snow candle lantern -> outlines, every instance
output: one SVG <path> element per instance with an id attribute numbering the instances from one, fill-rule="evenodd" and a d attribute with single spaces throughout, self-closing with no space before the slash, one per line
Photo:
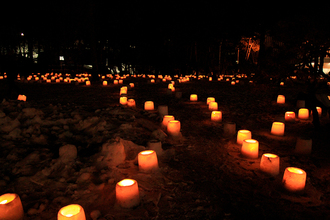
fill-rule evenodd
<path id="1" fill-rule="evenodd" d="M 278 136 L 282 136 L 284 135 L 285 125 L 284 123 L 280 122 L 273 122 L 271 129 L 271 134 Z"/>
<path id="2" fill-rule="evenodd" d="M 218 109 L 218 103 L 214 101 L 213 101 L 209 103 L 209 110 L 213 111 L 217 111 Z"/>
<path id="3" fill-rule="evenodd" d="M 127 94 L 127 88 L 128 87 L 125 86 L 121 87 L 120 91 L 120 95 L 125 94 Z"/>
<path id="4" fill-rule="evenodd" d="M 115 85 L 118 84 L 118 80 L 114 80 L 114 83 Z"/>
<path id="5" fill-rule="evenodd" d="M 237 143 L 239 144 L 243 144 L 243 140 L 247 139 L 251 139 L 251 131 L 247 130 L 239 130 L 237 134 Z"/>
<path id="6" fill-rule="evenodd" d="M 154 105 L 153 101 L 146 101 L 144 105 L 144 108 L 146 111 L 150 111 L 154 110 Z"/>
<path id="7" fill-rule="evenodd" d="M 120 96 L 120 104 L 122 105 L 126 105 L 127 103 L 127 97 L 126 96 L 122 96 L 121 98 Z"/>
<path id="8" fill-rule="evenodd" d="M 90 81 L 86 81 L 86 86 L 90 86 L 91 84 L 91 82 Z"/>
<path id="9" fill-rule="evenodd" d="M 294 152 L 297 154 L 307 155 L 311 154 L 312 148 L 312 139 L 305 138 L 299 137 L 298 136 Z"/>
<path id="10" fill-rule="evenodd" d="M 278 95 L 277 99 L 277 103 L 280 104 L 284 104 L 285 102 L 285 96 L 283 95 Z"/>
<path id="11" fill-rule="evenodd" d="M 8 193 L 0 196 L 0 219 L 3 220 L 23 220 L 24 216 L 24 213 L 22 205 L 20 198 L 17 194 L 12 193 Z"/>
<path id="12" fill-rule="evenodd" d="M 198 99 L 198 98 L 197 94 L 191 94 L 190 97 L 190 101 L 197 101 Z"/>
<path id="13" fill-rule="evenodd" d="M 289 121 L 290 122 L 295 121 L 295 112 L 289 111 L 288 110 L 285 114 L 285 121 Z"/>
<path id="14" fill-rule="evenodd" d="M 107 86 L 107 81 L 103 81 L 103 86 Z"/>
<path id="15" fill-rule="evenodd" d="M 134 83 L 130 83 L 129 86 L 132 88 L 134 88 Z"/>
<path id="16" fill-rule="evenodd" d="M 164 115 L 162 123 L 162 126 L 163 124 L 166 128 L 167 126 L 169 121 L 175 120 L 175 119 L 173 115 Z"/>
<path id="17" fill-rule="evenodd" d="M 318 116 L 321 117 L 322 113 L 322 108 L 320 107 L 316 107 L 317 113 L 318 111 Z"/>
<path id="18" fill-rule="evenodd" d="M 174 137 L 178 137 L 180 135 L 181 125 L 180 121 L 176 120 L 172 120 L 168 122 L 167 127 L 167 131 L 170 135 Z"/>
<path id="19" fill-rule="evenodd" d="M 298 118 L 301 119 L 309 119 L 309 110 L 305 108 L 300 108 L 298 112 Z"/>
<path id="20" fill-rule="evenodd" d="M 212 111 L 211 116 L 211 120 L 214 121 L 222 121 L 222 112 L 220 111 Z"/>
<path id="21" fill-rule="evenodd" d="M 58 213 L 58 220 L 86 220 L 86 218 L 84 210 L 80 205 L 76 204 L 72 204 L 61 208 Z"/>
<path id="22" fill-rule="evenodd" d="M 304 190 L 306 182 L 306 172 L 303 170 L 299 168 L 293 167 L 287 167 L 285 170 L 282 181 L 284 188 L 290 192 L 299 192 L 303 190 Z"/>
<path id="23" fill-rule="evenodd" d="M 123 84 L 123 80 L 121 78 L 118 82 L 119 84 Z"/>
<path id="24" fill-rule="evenodd" d="M 154 171 L 158 169 L 158 161 L 156 152 L 153 150 L 147 150 L 140 152 L 138 155 L 138 160 L 139 170 L 143 172 L 150 172 Z"/>
<path id="25" fill-rule="evenodd" d="M 244 157 L 254 159 L 258 158 L 259 150 L 259 142 L 257 140 L 251 139 L 247 139 L 243 140 L 242 148 L 241 149 L 241 153 Z"/>
<path id="26" fill-rule="evenodd" d="M 24 95 L 18 95 L 18 96 L 17 100 L 24 101 L 26 101 L 26 96 Z"/>
<path id="27" fill-rule="evenodd" d="M 207 105 L 209 105 L 210 102 L 215 102 L 215 98 L 213 97 L 208 97 L 207 99 L 207 103 L 206 101 Z"/>
<path id="28" fill-rule="evenodd" d="M 127 106 L 130 107 L 136 107 L 136 103 L 134 99 L 128 99 L 127 102 Z"/>
<path id="29" fill-rule="evenodd" d="M 137 181 L 132 179 L 124 179 L 122 180 L 116 184 L 116 198 L 117 202 L 121 207 L 126 208 L 132 208 L 136 206 L 140 203 L 140 199 L 138 185 Z"/>
<path id="30" fill-rule="evenodd" d="M 280 161 L 278 156 L 274 154 L 268 153 L 266 153 L 262 155 L 260 163 L 260 170 L 264 172 L 273 176 L 275 176 L 279 174 L 279 171 Z"/>

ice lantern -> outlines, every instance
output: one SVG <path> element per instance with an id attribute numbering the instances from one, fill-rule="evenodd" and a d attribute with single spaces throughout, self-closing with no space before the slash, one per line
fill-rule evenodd
<path id="1" fill-rule="evenodd" d="M 150 111 L 154 110 L 154 105 L 153 101 L 146 101 L 144 105 L 144 109 L 148 111 Z"/>
<path id="2" fill-rule="evenodd" d="M 260 170 L 264 172 L 265 173 L 269 174 L 273 176 L 275 176 L 279 174 L 279 171 L 280 161 L 278 156 L 274 154 L 268 153 L 266 153 L 262 155 L 260 163 Z"/>
<path id="3" fill-rule="evenodd" d="M 243 142 L 243 140 L 247 139 L 251 139 L 251 132 L 248 130 L 239 130 L 237 134 L 237 142 L 238 144 L 242 144 Z"/>
<path id="4" fill-rule="evenodd" d="M 154 171 L 158 169 L 158 161 L 156 152 L 153 150 L 147 150 L 140 152 L 138 155 L 138 160 L 139 170 L 143 172 L 150 172 Z"/>
<path id="5" fill-rule="evenodd" d="M 284 135 L 285 125 L 284 123 L 280 122 L 273 122 L 271 129 L 271 134 L 278 136 L 282 136 Z"/>
<path id="6" fill-rule="evenodd" d="M 218 103 L 214 101 L 213 101 L 209 103 L 209 110 L 213 111 L 217 111 L 218 109 Z"/>
<path id="7" fill-rule="evenodd" d="M 277 99 L 277 103 L 280 104 L 284 104 L 285 102 L 285 96 L 283 95 L 278 95 Z"/>
<path id="8" fill-rule="evenodd" d="M 285 121 L 292 122 L 296 121 L 295 120 L 295 112 L 290 111 L 286 111 L 288 112 L 285 112 Z"/>
<path id="9" fill-rule="evenodd" d="M 26 96 L 24 95 L 18 95 L 18 96 L 17 100 L 24 101 L 26 101 Z"/>
<path id="10" fill-rule="evenodd" d="M 217 122 L 222 121 L 222 112 L 220 111 L 212 111 L 211 116 L 211 120 L 214 121 L 219 121 Z"/>
<path id="11" fill-rule="evenodd" d="M 0 219 L 3 220 L 23 220 L 24 216 L 24 213 L 22 205 L 20 198 L 17 194 L 12 193 L 8 193 L 0 196 Z"/>
<path id="12" fill-rule="evenodd" d="M 300 108 L 298 112 L 298 118 L 301 119 L 309 119 L 309 110 L 305 108 Z"/>
<path id="13" fill-rule="evenodd" d="M 86 218 L 84 210 L 80 205 L 76 204 L 72 204 L 61 208 L 58 213 L 58 220 L 86 220 Z"/>
<path id="14" fill-rule="evenodd" d="M 116 184 L 116 198 L 117 202 L 121 207 L 126 208 L 132 208 L 136 206 L 140 203 L 140 199 L 138 185 L 137 181 L 132 179 L 124 179 L 122 180 Z"/>
<path id="15" fill-rule="evenodd" d="M 167 127 L 169 121 L 175 120 L 174 116 L 170 115 L 165 115 L 163 118 L 162 125 L 166 127 Z"/>
<path id="16" fill-rule="evenodd" d="M 190 97 L 190 101 L 197 101 L 198 99 L 198 98 L 197 94 L 191 94 Z"/>
<path id="17" fill-rule="evenodd" d="M 293 167 L 287 167 L 285 170 L 282 181 L 283 185 L 285 189 L 291 192 L 299 192 L 303 190 L 304 190 L 306 182 L 306 172 L 303 170 L 299 168 Z"/>
<path id="18" fill-rule="evenodd" d="M 174 137 L 178 137 L 180 135 L 181 125 L 180 121 L 176 120 L 171 120 L 173 121 L 169 121 L 167 125 L 167 131 L 170 135 Z"/>
<path id="19" fill-rule="evenodd" d="M 213 97 L 208 97 L 207 100 L 206 104 L 209 105 L 210 102 L 215 102 L 215 98 Z"/>
<path id="20" fill-rule="evenodd" d="M 259 142 L 257 140 L 251 139 L 247 139 L 243 140 L 242 148 L 241 149 L 241 153 L 244 157 L 254 159 L 258 158 L 259 152 Z"/>
<path id="21" fill-rule="evenodd" d="M 134 99 L 128 99 L 127 102 L 127 106 L 130 107 L 136 107 L 136 103 Z"/>
<path id="22" fill-rule="evenodd" d="M 127 103 L 127 97 L 126 96 L 122 96 L 121 98 L 120 96 L 120 104 L 122 105 L 126 105 Z"/>

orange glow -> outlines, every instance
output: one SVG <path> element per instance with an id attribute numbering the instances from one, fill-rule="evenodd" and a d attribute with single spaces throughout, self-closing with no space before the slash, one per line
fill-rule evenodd
<path id="1" fill-rule="evenodd" d="M 146 101 L 144 105 L 144 109 L 148 111 L 150 111 L 154 110 L 154 105 L 153 101 Z"/>
<path id="2" fill-rule="evenodd" d="M 293 167 L 287 167 L 285 170 L 282 181 L 283 185 L 285 189 L 291 192 L 299 192 L 305 189 L 306 179 L 307 176 L 305 171 L 299 168 Z"/>
<path id="3" fill-rule="evenodd" d="M 136 206 L 140 203 L 140 199 L 138 185 L 137 181 L 132 179 L 124 179 L 122 180 L 116 184 L 116 198 L 117 202 L 121 207 L 126 208 L 132 208 Z"/>
<path id="4" fill-rule="evenodd" d="M 127 87 L 125 86 L 123 87 L 121 87 L 120 91 L 120 95 L 125 94 L 127 94 Z"/>
<path id="5" fill-rule="evenodd" d="M 90 81 L 86 81 L 86 86 L 90 86 L 91 84 L 91 82 Z"/>
<path id="6" fill-rule="evenodd" d="M 134 83 L 130 83 L 129 86 L 132 88 L 134 88 Z"/>
<path id="7" fill-rule="evenodd" d="M 211 116 L 211 120 L 214 121 L 222 121 L 222 112 L 220 111 L 212 111 Z"/>
<path id="8" fill-rule="evenodd" d="M 151 172 L 158 169 L 158 161 L 156 152 L 152 150 L 145 150 L 147 151 L 143 151 L 138 154 L 138 160 L 139 170 L 143 172 Z"/>
<path id="9" fill-rule="evenodd" d="M 24 213 L 22 205 L 20 198 L 17 194 L 12 193 L 8 193 L 0 196 L 0 219 L 7 220 L 23 220 L 24 216 Z"/>
<path id="10" fill-rule="evenodd" d="M 76 220 L 86 220 L 86 218 L 84 210 L 80 205 L 76 204 L 72 204 L 61 208 L 58 213 L 58 220 L 71 220 L 69 219 Z"/>
<path id="11" fill-rule="evenodd" d="M 24 95 L 18 95 L 18 96 L 17 100 L 24 101 L 26 101 L 26 96 Z"/>
<path id="12" fill-rule="evenodd" d="M 197 101 L 198 99 L 198 98 L 197 94 L 191 94 L 190 97 L 190 101 Z"/>
<path id="13" fill-rule="evenodd" d="M 318 113 L 319 117 L 321 117 L 322 113 L 322 108 L 320 107 L 316 107 L 316 109 Z"/>
<path id="14" fill-rule="evenodd" d="M 118 84 L 118 80 L 114 80 L 114 82 L 113 82 L 115 85 Z"/>
<path id="15" fill-rule="evenodd" d="M 174 116 L 172 115 L 165 115 L 163 118 L 162 124 L 167 127 L 169 121 L 175 120 Z"/>
<path id="16" fill-rule="evenodd" d="M 284 104 L 285 102 L 285 96 L 283 95 L 278 95 L 277 99 L 277 103 L 280 104 Z"/>
<path id="17" fill-rule="evenodd" d="M 245 157 L 253 159 L 258 158 L 259 150 L 259 142 L 257 140 L 251 139 L 245 139 L 243 142 L 241 150 L 241 154 Z"/>
<path id="18" fill-rule="evenodd" d="M 136 103 L 134 99 L 128 99 L 127 102 L 127 106 L 130 107 L 136 107 Z"/>
<path id="19" fill-rule="evenodd" d="M 239 144 L 243 144 L 243 140 L 247 139 L 251 139 L 251 132 L 248 130 L 239 130 L 237 134 L 237 143 Z"/>
<path id="20" fill-rule="evenodd" d="M 305 108 L 300 108 L 298 112 L 298 118 L 301 119 L 309 119 L 309 110 Z"/>
<path id="21" fill-rule="evenodd" d="M 285 125 L 284 123 L 280 122 L 273 122 L 271 129 L 271 134 L 278 136 L 282 136 L 284 135 Z"/>
<path id="22" fill-rule="evenodd" d="M 295 121 L 295 112 L 289 111 L 285 113 L 285 121 Z"/>
<path id="23" fill-rule="evenodd" d="M 103 81 L 103 86 L 107 86 L 108 85 L 107 81 Z"/>
<path id="24" fill-rule="evenodd" d="M 215 98 L 213 97 L 208 97 L 207 100 L 206 104 L 209 105 L 210 102 L 214 102 L 215 100 Z"/>
<path id="25" fill-rule="evenodd" d="M 180 135 L 181 125 L 180 121 L 176 120 L 172 120 L 168 122 L 167 126 L 167 130 L 168 134 L 169 134 L 174 137 L 176 137 Z"/>
<path id="26" fill-rule="evenodd" d="M 218 103 L 213 101 L 209 103 L 209 110 L 213 111 L 217 111 L 218 109 Z"/>
<path id="27" fill-rule="evenodd" d="M 274 154 L 266 153 L 262 155 L 260 163 L 260 170 L 268 174 L 275 176 L 279 174 L 280 161 L 278 156 Z"/>
<path id="28" fill-rule="evenodd" d="M 123 96 L 121 97 L 120 98 L 120 104 L 122 105 L 126 105 L 127 103 L 127 97 Z"/>

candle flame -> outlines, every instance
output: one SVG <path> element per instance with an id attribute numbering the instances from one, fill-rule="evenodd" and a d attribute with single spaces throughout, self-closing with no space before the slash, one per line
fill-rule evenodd
<path id="1" fill-rule="evenodd" d="M 125 179 L 123 180 L 119 182 L 118 181 L 118 185 L 123 186 L 130 186 L 134 184 L 135 182 L 135 180 L 129 179 Z"/>
<path id="2" fill-rule="evenodd" d="M 298 168 L 293 167 L 289 167 L 287 168 L 289 172 L 300 174 L 303 174 L 305 172 L 303 170 Z"/>
<path id="3" fill-rule="evenodd" d="M 151 150 L 148 150 L 140 152 L 140 154 L 144 155 L 148 155 L 153 153 L 155 151 Z"/>
<path id="4" fill-rule="evenodd" d="M 272 158 L 277 158 L 278 156 L 274 154 L 268 153 L 264 154 L 265 157 Z"/>
<path id="5" fill-rule="evenodd" d="M 4 200 L 0 202 L 0 204 L 5 204 L 9 201 L 8 200 Z"/>
<path id="6" fill-rule="evenodd" d="M 78 214 L 79 212 L 80 214 L 81 209 L 79 205 L 73 204 L 66 206 L 61 209 L 60 212 L 63 216 L 67 217 L 71 217 Z"/>

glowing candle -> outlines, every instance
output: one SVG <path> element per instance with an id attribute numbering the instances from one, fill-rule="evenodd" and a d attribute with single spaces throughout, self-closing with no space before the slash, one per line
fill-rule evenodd
<path id="1" fill-rule="evenodd" d="M 127 106 L 130 107 L 136 107 L 136 103 L 134 99 L 128 99 L 127 102 Z"/>
<path id="2" fill-rule="evenodd" d="M 207 105 L 209 105 L 210 102 L 215 102 L 215 98 L 213 97 L 208 97 L 207 99 L 207 103 L 206 101 Z"/>
<path id="3" fill-rule="evenodd" d="M 121 78 L 118 82 L 119 84 L 123 84 L 123 80 Z"/>
<path id="4" fill-rule="evenodd" d="M 173 90 L 171 89 L 175 86 L 171 83 L 168 84 L 168 89 Z"/>
<path id="5" fill-rule="evenodd" d="M 24 101 L 26 101 L 26 96 L 24 95 L 18 95 L 18 96 L 17 100 Z"/>
<path id="6" fill-rule="evenodd" d="M 154 110 L 154 105 L 153 101 L 146 101 L 144 105 L 144 109 L 148 111 L 150 111 Z"/>
<path id="7" fill-rule="evenodd" d="M 306 182 L 306 172 L 303 170 L 299 168 L 293 167 L 287 167 L 285 170 L 282 181 L 283 185 L 285 189 L 291 192 L 299 192 L 303 190 L 304 190 Z"/>
<path id="8" fill-rule="evenodd" d="M 297 154 L 300 154 L 307 155 L 311 154 L 312 148 L 312 139 L 305 138 L 299 137 L 298 136 L 294 152 Z"/>
<path id="9" fill-rule="evenodd" d="M 80 205 L 76 204 L 73 204 L 63 207 L 59 210 L 57 219 L 60 220 L 86 220 L 86 218 L 84 210 Z"/>
<path id="10" fill-rule="evenodd" d="M 90 81 L 86 81 L 86 86 L 90 86 L 91 84 L 91 82 Z"/>
<path id="11" fill-rule="evenodd" d="M 278 95 L 277 99 L 277 103 L 280 104 L 284 104 L 285 102 L 285 96 L 283 95 Z"/>
<path id="12" fill-rule="evenodd" d="M 173 115 L 164 115 L 162 123 L 162 126 L 163 124 L 166 128 L 167 126 L 169 121 L 175 120 L 175 119 Z"/>
<path id="13" fill-rule="evenodd" d="M 214 121 L 222 121 L 222 112 L 220 111 L 212 111 L 211 116 L 211 120 Z"/>
<path id="14" fill-rule="evenodd" d="M 164 105 L 160 105 L 159 107 L 158 105 L 158 111 L 161 116 L 168 115 L 168 106 Z"/>
<path id="15" fill-rule="evenodd" d="M 103 86 L 107 86 L 108 85 L 107 81 L 103 81 Z"/>
<path id="16" fill-rule="evenodd" d="M 301 119 L 309 119 L 309 110 L 305 108 L 300 108 L 298 112 L 298 118 Z"/>
<path id="17" fill-rule="evenodd" d="M 321 117 L 322 112 L 322 108 L 320 107 L 316 107 L 317 113 L 318 111 L 318 116 Z"/>
<path id="18" fill-rule="evenodd" d="M 282 136 L 284 135 L 285 125 L 284 123 L 280 122 L 273 122 L 271 129 L 271 134 L 278 136 Z"/>
<path id="19" fill-rule="evenodd" d="M 3 220 L 23 220 L 24 216 L 24 213 L 22 205 L 20 198 L 17 194 L 12 193 L 8 193 L 0 196 L 0 219 Z"/>
<path id="20" fill-rule="evenodd" d="M 279 171 L 280 161 L 278 156 L 274 154 L 267 153 L 262 155 L 260 163 L 260 170 L 264 172 L 273 176 L 275 176 L 279 174 Z"/>
<path id="21" fill-rule="evenodd" d="M 150 172 L 154 171 L 158 169 L 158 161 L 156 152 L 153 150 L 145 150 L 147 151 L 143 151 L 138 154 L 138 160 L 139 170 L 143 172 Z"/>
<path id="22" fill-rule="evenodd" d="M 121 87 L 120 91 L 120 95 L 125 94 L 127 94 L 127 87 L 125 86 L 123 87 Z"/>
<path id="23" fill-rule="evenodd" d="M 237 143 L 239 144 L 243 144 L 243 140 L 247 139 L 251 139 L 251 131 L 247 130 L 239 130 L 237 134 Z"/>
<path id="24" fill-rule="evenodd" d="M 197 94 L 191 94 L 190 97 L 190 101 L 197 101 L 198 99 L 198 98 Z"/>
<path id="25" fill-rule="evenodd" d="M 218 103 L 213 101 L 209 103 L 209 110 L 213 111 L 217 111 L 218 109 Z"/>
<path id="26" fill-rule="evenodd" d="M 121 97 L 120 98 L 120 104 L 122 105 L 126 105 L 127 103 L 127 97 L 123 96 Z"/>
<path id="27" fill-rule="evenodd" d="M 212 81 L 212 77 L 209 77 L 209 81 Z"/>
<path id="28" fill-rule="evenodd" d="M 115 85 L 118 84 L 118 80 L 114 80 L 114 82 L 113 82 Z"/>
<path id="29" fill-rule="evenodd" d="M 231 81 L 231 85 L 235 85 L 235 81 Z"/>
<path id="30" fill-rule="evenodd" d="M 150 80 L 151 83 L 155 83 L 155 80 L 153 79 Z"/>
<path id="31" fill-rule="evenodd" d="M 176 120 L 172 120 L 168 122 L 167 126 L 167 130 L 168 134 L 169 134 L 174 137 L 178 137 L 180 135 L 181 125 L 180 121 Z"/>
<path id="32" fill-rule="evenodd" d="M 288 110 L 285 114 L 285 121 L 287 121 L 291 122 L 295 121 L 295 112 L 289 111 Z"/>
<path id="33" fill-rule="evenodd" d="M 132 179 L 124 179 L 122 180 L 116 184 L 116 198 L 117 202 L 121 207 L 126 208 L 132 208 L 136 206 L 140 203 L 140 199 L 138 185 L 137 181 Z"/>
<path id="34" fill-rule="evenodd" d="M 134 88 L 134 83 L 129 83 L 129 86 L 132 88 Z"/>
<path id="35" fill-rule="evenodd" d="M 241 150 L 241 154 L 245 157 L 253 159 L 258 158 L 259 150 L 259 142 L 257 140 L 251 139 L 244 139 L 243 142 Z"/>

